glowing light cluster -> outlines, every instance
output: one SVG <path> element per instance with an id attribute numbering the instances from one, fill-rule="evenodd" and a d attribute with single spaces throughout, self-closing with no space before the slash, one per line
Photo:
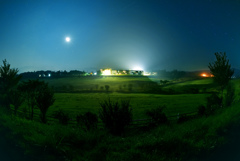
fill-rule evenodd
<path id="1" fill-rule="evenodd" d="M 140 66 L 137 66 L 133 67 L 133 70 L 139 71 L 143 71 L 143 68 L 139 67 Z"/>
<path id="2" fill-rule="evenodd" d="M 201 76 L 204 77 L 208 77 L 208 75 L 204 73 L 202 73 Z"/>
<path id="3" fill-rule="evenodd" d="M 102 75 L 111 75 L 112 73 L 111 74 L 111 69 L 106 69 L 102 71 Z"/>
<path id="4" fill-rule="evenodd" d="M 201 76 L 204 77 L 215 77 L 211 74 L 202 73 Z"/>

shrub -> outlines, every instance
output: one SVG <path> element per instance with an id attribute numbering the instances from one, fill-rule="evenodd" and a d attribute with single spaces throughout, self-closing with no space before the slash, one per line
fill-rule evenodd
<path id="1" fill-rule="evenodd" d="M 207 97 L 207 103 L 206 114 L 209 115 L 213 114 L 215 111 L 221 107 L 222 107 L 222 98 L 218 97 L 217 94 L 213 93 L 215 94 L 213 94 L 209 97 Z"/>
<path id="2" fill-rule="evenodd" d="M 205 106 L 201 105 L 198 107 L 198 115 L 201 116 L 202 116 L 206 114 L 206 110 Z"/>
<path id="3" fill-rule="evenodd" d="M 166 107 L 164 106 L 161 106 L 157 107 L 157 108 L 146 111 L 146 115 L 150 117 L 151 117 L 152 120 L 151 125 L 156 125 L 163 124 L 168 122 L 168 120 L 164 112 L 163 113 L 163 109 Z"/>
<path id="4" fill-rule="evenodd" d="M 70 120 L 69 115 L 65 113 L 60 109 L 61 110 L 59 110 L 54 113 L 54 117 L 59 120 L 59 123 L 63 125 L 67 125 L 69 120 Z"/>
<path id="5" fill-rule="evenodd" d="M 185 114 L 183 114 L 179 116 L 177 123 L 182 123 L 187 121 L 191 118 Z"/>
<path id="6" fill-rule="evenodd" d="M 131 92 L 133 87 L 133 84 L 128 84 L 128 91 Z"/>
<path id="7" fill-rule="evenodd" d="M 227 87 L 227 91 L 225 97 L 225 102 L 224 102 L 226 107 L 229 107 L 232 103 L 234 101 L 235 91 L 233 84 L 229 83 Z"/>
<path id="8" fill-rule="evenodd" d="M 167 80 L 160 80 L 160 85 L 165 85 L 170 82 Z"/>
<path id="9" fill-rule="evenodd" d="M 109 85 L 105 85 L 105 88 L 108 93 L 110 86 Z"/>
<path id="10" fill-rule="evenodd" d="M 82 126 L 82 127 L 87 129 L 85 130 L 89 130 L 88 131 L 94 128 L 97 128 L 98 118 L 96 114 L 89 112 L 88 112 L 83 115 L 80 114 L 76 116 L 76 118 L 78 125 Z"/>
<path id="11" fill-rule="evenodd" d="M 122 134 L 124 132 L 124 128 L 131 123 L 132 119 L 132 109 L 128 106 L 130 106 L 130 101 L 128 100 L 121 100 L 121 104 L 120 105 L 118 101 L 115 102 L 111 101 L 110 98 L 107 100 L 105 100 L 102 102 L 100 104 L 101 107 L 99 116 L 102 121 L 107 129 L 113 134 L 118 135 Z"/>
<path id="12" fill-rule="evenodd" d="M 190 88 L 191 93 L 194 94 L 198 94 L 199 93 L 199 89 L 197 88 Z"/>

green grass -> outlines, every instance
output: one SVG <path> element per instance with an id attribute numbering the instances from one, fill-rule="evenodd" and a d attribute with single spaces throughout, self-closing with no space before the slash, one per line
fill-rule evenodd
<path id="1" fill-rule="evenodd" d="M 144 91 L 152 85 L 156 85 L 156 83 L 152 82 L 148 77 L 142 76 L 91 76 L 87 77 L 76 77 L 66 78 L 46 79 L 42 79 L 45 81 L 49 83 L 50 87 L 54 88 L 56 92 L 76 92 L 87 91 L 92 92 L 101 91 L 105 91 L 105 85 L 109 85 L 110 86 L 109 91 L 129 91 L 129 86 L 132 86 L 132 91 Z"/>
<path id="2" fill-rule="evenodd" d="M 81 114 L 85 113 L 89 111 L 98 114 L 100 107 L 99 102 L 109 97 L 113 100 L 130 99 L 130 105 L 133 110 L 133 119 L 143 119 L 147 117 L 145 114 L 146 110 L 158 107 L 156 106 L 166 105 L 166 109 L 163 111 L 169 116 L 190 112 L 197 111 L 198 105 L 206 105 L 206 98 L 210 94 L 198 94 L 164 95 L 160 94 L 138 93 L 120 93 L 116 92 L 110 93 L 103 92 L 97 93 L 93 92 L 87 93 L 69 93 L 55 93 L 56 102 L 49 109 L 47 116 L 52 116 L 54 112 L 60 109 L 70 114 L 71 118 L 75 119 L 77 114 L 81 113 Z M 91 77 L 69 78 L 49 79 L 45 79 L 50 85 L 61 86 L 66 86 L 69 84 L 75 86 L 90 86 L 96 84 L 108 84 L 112 87 L 109 88 L 115 87 L 118 88 L 119 85 L 127 84 L 130 82 L 136 86 L 138 86 L 139 82 L 143 82 L 147 84 L 152 84 L 148 77 L 140 77 Z M 192 85 L 192 86 L 199 85 L 211 85 L 212 79 L 200 79 L 202 80 L 187 81 L 187 83 L 180 83 L 172 85 L 171 84 L 171 88 L 177 89 L 179 86 L 184 87 Z M 25 104 L 19 109 L 21 110 L 27 105 Z M 35 112 L 39 113 L 38 109 L 36 109 Z"/>
<path id="3" fill-rule="evenodd" d="M 24 136 L 23 137 L 18 144 L 26 148 L 30 154 L 38 155 L 38 153 L 45 154 L 49 151 L 55 156 L 63 156 L 77 160 L 131 160 L 135 159 L 140 160 L 179 160 L 184 159 L 188 160 L 203 150 L 209 150 L 226 142 L 223 137 L 218 135 L 218 131 L 222 131 L 231 123 L 233 123 L 240 119 L 240 113 L 239 102 L 235 102 L 232 107 L 223 109 L 213 116 L 207 117 L 199 118 L 180 124 L 163 125 L 153 129 L 144 130 L 138 129 L 128 129 L 124 136 L 118 137 L 108 134 L 105 130 L 100 130 L 85 132 L 80 129 L 67 126 L 51 125 L 46 125 L 36 122 L 29 121 L 24 119 L 14 117 L 10 118 L 1 114 L 0 121 L 4 126 L 8 127 L 14 132 L 14 135 Z"/>
<path id="4" fill-rule="evenodd" d="M 178 83 L 171 84 L 164 87 L 163 88 L 164 90 L 168 90 L 171 89 L 177 93 L 190 93 L 194 90 L 192 89 L 197 89 L 199 93 L 205 93 L 218 92 L 219 89 L 218 89 L 217 85 L 213 83 L 213 79 L 211 78 L 202 78 L 202 79 L 187 81 L 182 82 Z"/>
<path id="5" fill-rule="evenodd" d="M 240 91 L 240 80 L 234 80 L 236 92 L 236 96 L 234 104 L 230 107 L 221 109 L 213 116 L 198 118 L 179 124 L 171 123 L 173 124 L 159 126 L 155 128 L 127 128 L 125 134 L 119 137 L 113 136 L 101 129 L 97 129 L 92 131 L 86 132 L 79 128 L 68 126 L 61 126 L 57 124 L 46 125 L 35 121 L 31 121 L 13 116 L 11 117 L 0 112 L 0 123 L 12 131 L 10 135 L 12 139 L 16 139 L 18 145 L 25 148 L 32 155 L 48 155 L 42 160 L 60 160 L 64 157 L 70 160 L 179 160 L 183 159 L 188 160 L 192 159 L 194 155 L 196 155 L 205 150 L 209 150 L 226 142 L 223 137 L 219 135 L 219 132 L 224 130 L 228 125 L 238 121 L 240 118 L 240 109 L 239 105 Z M 164 104 L 168 107 L 164 110 L 169 115 L 196 110 L 197 106 L 206 103 L 206 98 L 209 94 L 190 94 L 172 95 L 144 94 L 131 93 L 127 94 L 115 93 L 55 93 L 56 101 L 54 105 L 50 107 L 48 115 L 61 108 L 73 115 L 79 113 L 83 113 L 89 111 L 94 112 L 98 112 L 99 107 L 99 101 L 109 96 L 113 100 L 124 99 L 131 98 L 130 104 L 133 109 L 134 119 L 141 118 L 145 118 L 145 110 Z M 201 81 L 195 81 L 194 85 L 197 83 L 201 85 Z"/>
<path id="6" fill-rule="evenodd" d="M 99 103 L 103 100 L 109 98 L 114 101 L 117 101 L 123 99 L 130 99 L 130 106 L 133 110 L 133 119 L 143 119 L 148 117 L 145 114 L 146 110 L 157 107 L 161 105 L 166 105 L 164 112 L 169 116 L 185 113 L 197 111 L 198 105 L 206 105 L 206 98 L 210 94 L 194 94 L 170 95 L 148 94 L 127 94 L 113 93 L 109 94 L 101 93 L 89 93 L 85 94 L 77 93 L 56 93 L 55 96 L 56 99 L 54 104 L 49 109 L 46 116 L 53 116 L 54 112 L 60 109 L 69 114 L 71 118 L 75 119 L 77 114 L 83 114 L 89 111 L 98 114 L 101 107 Z M 39 109 L 35 109 L 35 113 L 39 113 Z M 21 110 L 27 105 L 23 105 L 19 110 Z"/>

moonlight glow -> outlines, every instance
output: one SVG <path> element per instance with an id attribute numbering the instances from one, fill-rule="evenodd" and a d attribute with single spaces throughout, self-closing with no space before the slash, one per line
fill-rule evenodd
<path id="1" fill-rule="evenodd" d="M 70 37 L 66 37 L 65 40 L 66 42 L 70 42 L 71 41 Z"/>

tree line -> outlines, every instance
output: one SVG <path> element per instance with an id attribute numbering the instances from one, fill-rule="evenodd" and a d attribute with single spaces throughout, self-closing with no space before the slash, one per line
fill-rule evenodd
<path id="1" fill-rule="evenodd" d="M 18 69 L 12 68 L 11 67 L 9 63 L 5 60 L 3 60 L 3 65 L 1 65 L 0 70 L 1 75 L 0 80 L 0 106 L 2 106 L 8 113 L 11 109 L 11 104 L 14 108 L 15 115 L 17 111 L 20 106 L 24 103 L 28 104 L 28 109 L 30 113 L 29 119 L 33 119 L 33 111 L 37 106 L 41 112 L 40 117 L 43 123 L 46 123 L 46 114 L 48 109 L 54 102 L 55 101 L 53 92 L 46 82 L 37 80 L 31 80 L 20 82 L 22 76 L 17 74 L 18 73 Z"/>

